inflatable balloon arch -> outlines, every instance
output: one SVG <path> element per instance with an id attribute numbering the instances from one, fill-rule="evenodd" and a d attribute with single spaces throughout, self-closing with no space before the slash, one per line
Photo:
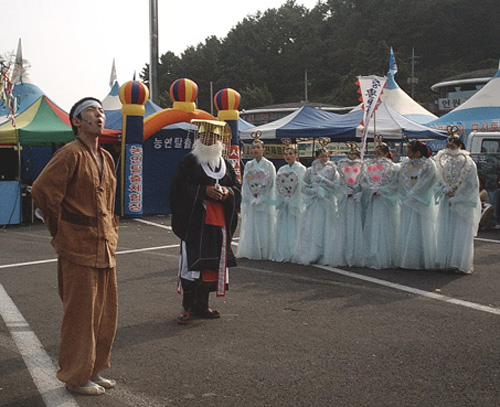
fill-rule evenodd
<path id="1" fill-rule="evenodd" d="M 240 165 L 240 155 L 238 133 L 239 108 L 241 97 L 239 93 L 233 89 L 227 88 L 220 90 L 214 97 L 214 103 L 218 112 L 217 118 L 207 112 L 197 109 L 195 102 L 198 92 L 198 85 L 188 78 L 182 78 L 175 81 L 170 88 L 170 96 L 173 101 L 173 107 L 161 110 L 144 119 L 145 105 L 149 96 L 149 90 L 144 84 L 138 81 L 130 81 L 122 85 L 119 91 L 119 97 L 122 104 L 122 113 L 123 117 L 121 151 L 121 216 L 130 217 L 140 217 L 143 213 L 143 142 L 167 125 L 181 122 L 196 123 L 199 127 L 201 123 L 206 122 L 216 126 L 225 127 L 225 132 L 230 131 L 231 140 L 228 158 L 233 164 L 237 175 L 241 178 Z"/>

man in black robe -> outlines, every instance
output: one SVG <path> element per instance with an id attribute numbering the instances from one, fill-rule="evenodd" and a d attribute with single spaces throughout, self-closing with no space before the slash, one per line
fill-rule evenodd
<path id="1" fill-rule="evenodd" d="M 228 283 L 228 268 L 236 266 L 236 261 L 231 248 L 231 239 L 236 228 L 241 199 L 241 187 L 231 163 L 223 157 L 225 134 L 223 126 L 208 125 L 200 126 L 199 138 L 195 141 L 193 151 L 183 158 L 174 175 L 170 192 L 170 202 L 172 214 L 172 227 L 174 232 L 181 240 L 181 248 L 179 268 L 180 286 L 183 292 L 183 311 L 176 321 L 181 324 L 188 324 L 193 315 L 205 318 L 219 318 L 221 314 L 209 308 L 209 293 L 216 290 L 218 296 L 224 296 Z"/>

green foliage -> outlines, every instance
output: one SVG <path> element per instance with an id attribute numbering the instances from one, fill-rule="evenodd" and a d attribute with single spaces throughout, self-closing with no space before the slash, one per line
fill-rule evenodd
<path id="1" fill-rule="evenodd" d="M 226 87 L 232 87 L 242 94 L 242 108 L 250 109 L 272 103 L 296 102 L 304 99 L 304 74 L 307 69 L 308 100 L 347 106 L 358 104 L 355 82 L 357 76 L 374 74 L 382 76 L 387 72 L 390 46 L 394 49 L 399 71 L 395 79 L 406 92 L 411 93 L 407 80 L 411 75 L 411 57 L 413 47 L 417 58 L 414 68 L 418 83 L 415 87 L 415 99 L 423 103 L 435 100 L 437 95 L 430 90 L 432 84 L 451 76 L 483 68 L 495 68 L 500 54 L 500 25 L 495 17 L 500 14 L 500 2 L 496 0 L 321 0 L 311 11 L 291 0 L 276 9 L 270 9 L 245 18 L 234 27 L 223 40 L 211 36 L 202 44 L 187 48 L 179 58 L 170 51 L 160 57 L 159 84 L 162 107 L 171 104 L 168 95 L 170 84 L 177 78 L 187 76 L 199 85 L 198 107 L 207 110 L 210 105 L 210 83 L 214 92 Z M 147 82 L 148 72 L 147 65 L 140 76 Z"/>
<path id="2" fill-rule="evenodd" d="M 245 88 L 239 91 L 242 97 L 242 102 L 240 108 L 243 109 L 260 106 L 264 106 L 273 104 L 273 100 L 272 95 L 267 88 L 267 86 L 259 87 L 252 85 L 247 85 Z"/>

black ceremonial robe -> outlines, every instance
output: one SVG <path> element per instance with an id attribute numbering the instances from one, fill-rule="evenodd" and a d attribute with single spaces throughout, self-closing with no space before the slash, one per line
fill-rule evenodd
<path id="1" fill-rule="evenodd" d="M 222 243 L 222 227 L 205 224 L 205 214 L 204 201 L 210 199 L 206 194 L 206 185 L 215 185 L 216 180 L 206 175 L 202 167 L 194 155 L 190 153 L 183 158 L 173 176 L 170 193 L 170 205 L 172 213 L 172 228 L 175 234 L 182 240 L 186 242 L 188 266 L 188 270 L 195 271 L 201 271 L 205 269 L 217 270 L 219 266 Z M 227 267 L 236 267 L 236 260 L 231 248 L 231 240 L 236 228 L 241 200 L 241 187 L 231 163 L 225 159 L 226 167 L 226 172 L 223 178 L 218 181 L 220 185 L 229 188 L 229 197 L 223 202 L 227 237 Z"/>

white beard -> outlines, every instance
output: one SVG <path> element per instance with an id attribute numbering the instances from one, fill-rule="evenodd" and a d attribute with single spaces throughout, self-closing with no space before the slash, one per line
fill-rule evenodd
<path id="1" fill-rule="evenodd" d="M 193 144 L 193 148 L 192 153 L 196 158 L 200 164 L 207 164 L 214 168 L 218 167 L 222 154 L 224 147 L 223 143 L 220 141 L 216 141 L 216 143 L 212 145 L 208 146 L 203 144 L 198 138 Z"/>

